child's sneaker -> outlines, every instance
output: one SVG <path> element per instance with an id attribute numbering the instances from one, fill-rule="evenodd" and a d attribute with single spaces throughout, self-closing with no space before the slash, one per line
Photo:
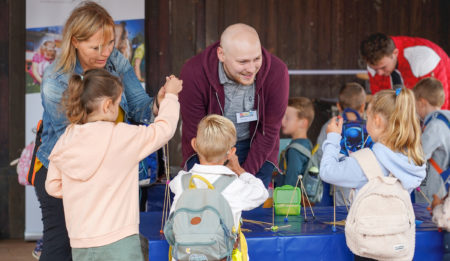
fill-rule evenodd
<path id="1" fill-rule="evenodd" d="M 35 259 L 39 260 L 41 253 L 43 244 L 43 240 L 42 238 L 38 240 L 37 240 L 35 248 L 32 252 L 32 255 Z"/>

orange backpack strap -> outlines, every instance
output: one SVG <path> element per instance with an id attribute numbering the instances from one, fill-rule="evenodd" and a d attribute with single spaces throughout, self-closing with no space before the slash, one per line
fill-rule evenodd
<path id="1" fill-rule="evenodd" d="M 42 163 L 39 160 L 36 155 L 39 148 L 42 142 L 41 138 L 43 127 L 42 120 L 39 120 L 38 125 L 37 123 L 36 131 L 35 146 L 33 150 L 30 167 L 28 172 L 27 177 L 28 182 L 32 185 L 34 185 L 35 176 L 37 171 L 42 167 Z"/>
<path id="2" fill-rule="evenodd" d="M 433 158 L 431 158 L 428 160 L 429 162 L 435 169 L 440 175 L 441 173 L 442 175 L 443 171 L 437 163 Z"/>

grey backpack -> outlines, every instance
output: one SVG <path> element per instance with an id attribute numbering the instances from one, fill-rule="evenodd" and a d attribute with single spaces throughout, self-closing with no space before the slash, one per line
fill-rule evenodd
<path id="1" fill-rule="evenodd" d="M 232 211 L 228 203 L 221 193 L 228 185 L 236 179 L 236 176 L 222 175 L 212 184 L 207 181 L 204 177 L 188 173 L 181 177 L 183 191 L 176 204 L 175 209 L 170 215 L 164 227 L 164 233 L 167 241 L 172 247 L 172 257 L 181 261 L 185 260 L 194 261 L 219 260 L 225 258 L 230 261 L 237 235 L 237 230 L 234 226 L 234 221 Z M 193 181 L 194 178 L 202 180 L 209 187 L 206 189 L 200 189 L 196 187 Z"/>
<path id="2" fill-rule="evenodd" d="M 319 166 L 317 157 L 311 153 L 311 151 L 304 146 L 298 143 L 293 143 L 289 144 L 286 148 L 282 153 L 280 157 L 282 161 L 283 159 L 284 169 L 287 169 L 287 165 L 285 153 L 286 153 L 288 149 L 294 149 L 303 155 L 308 158 L 307 166 L 306 167 L 304 173 L 299 173 L 299 175 L 302 175 L 302 181 L 304 185 L 305 193 L 308 197 L 309 201 L 316 203 L 321 201 L 323 194 L 323 184 L 319 176 Z"/>

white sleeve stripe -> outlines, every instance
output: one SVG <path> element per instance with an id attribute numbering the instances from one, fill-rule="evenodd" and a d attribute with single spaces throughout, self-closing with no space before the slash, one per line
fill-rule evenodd
<path id="1" fill-rule="evenodd" d="M 404 48 L 404 55 L 405 59 L 409 62 L 412 72 L 415 77 L 421 77 L 428 74 L 434 70 L 439 63 L 441 59 L 435 51 L 429 47 L 425 46 L 412 46 L 414 47 Z"/>

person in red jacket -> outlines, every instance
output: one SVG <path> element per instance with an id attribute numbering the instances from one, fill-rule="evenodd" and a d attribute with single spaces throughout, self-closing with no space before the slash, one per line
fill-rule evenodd
<path id="1" fill-rule="evenodd" d="M 226 28 L 222 34 L 220 41 L 213 44 L 186 62 L 182 68 L 180 77 L 183 81 L 183 90 L 180 94 L 180 101 L 182 121 L 182 147 L 183 161 L 187 170 L 199 161 L 191 145 L 191 140 L 195 137 L 198 124 L 203 117 L 210 114 L 217 114 L 225 116 L 233 122 L 237 131 L 236 153 L 242 166 L 247 172 L 255 174 L 262 180 L 266 187 L 270 182 L 273 170 L 277 163 L 279 144 L 279 133 L 283 116 L 286 109 L 289 92 L 289 79 L 287 67 L 280 59 L 271 54 L 261 46 L 259 37 L 255 29 L 245 24 L 235 24 Z"/>
<path id="2" fill-rule="evenodd" d="M 449 109 L 450 103 L 449 89 L 450 71 L 450 60 L 448 56 L 439 46 L 432 42 L 422 38 L 402 36 L 390 36 L 380 33 L 376 33 L 369 36 L 361 42 L 360 50 L 362 58 L 366 61 L 370 80 L 370 87 L 373 94 L 384 89 L 395 89 L 401 86 L 412 89 L 419 80 L 431 76 L 436 78 L 442 82 L 446 98 L 445 102 L 441 109 Z"/>

